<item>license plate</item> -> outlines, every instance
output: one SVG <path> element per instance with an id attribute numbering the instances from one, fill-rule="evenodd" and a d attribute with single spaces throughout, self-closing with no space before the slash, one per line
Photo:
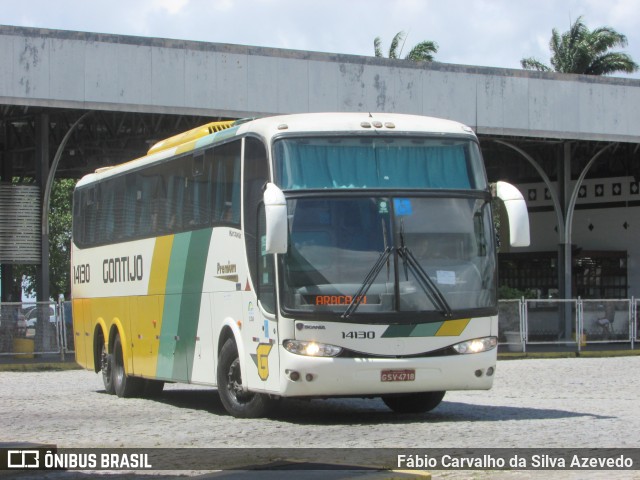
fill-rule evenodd
<path id="1" fill-rule="evenodd" d="M 404 369 L 402 370 L 381 370 L 381 381 L 384 382 L 415 381 L 415 369 Z"/>

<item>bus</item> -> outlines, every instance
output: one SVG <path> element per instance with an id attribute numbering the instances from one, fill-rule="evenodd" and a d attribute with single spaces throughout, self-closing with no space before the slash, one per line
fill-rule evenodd
<path id="1" fill-rule="evenodd" d="M 73 200 L 72 298 L 76 359 L 81 366 L 101 374 L 106 392 L 122 397 L 159 395 L 166 381 L 216 386 L 224 408 L 235 417 L 261 417 L 283 398 L 379 397 L 395 412 L 426 412 L 438 406 L 447 390 L 490 389 L 497 360 L 497 252 L 491 202 L 493 195 L 502 198 L 508 214 L 510 243 L 517 247 L 529 244 L 528 214 L 521 192 L 505 182 L 488 184 L 476 134 L 468 127 L 452 121 L 404 114 L 316 113 L 212 123 L 159 142 L 144 157 L 116 166 L 99 169 L 78 181 Z"/>

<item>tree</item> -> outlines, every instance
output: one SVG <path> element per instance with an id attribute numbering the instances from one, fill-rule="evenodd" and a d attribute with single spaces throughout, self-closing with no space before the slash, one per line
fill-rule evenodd
<path id="1" fill-rule="evenodd" d="M 620 52 L 612 52 L 611 49 L 617 46 L 623 47 L 627 45 L 627 38 L 610 27 L 600 27 L 589 31 L 581 15 L 570 27 L 568 31 L 560 35 L 556 29 L 552 29 L 552 36 L 550 41 L 551 59 L 551 67 L 533 58 L 523 58 L 520 63 L 524 69 L 531 70 L 592 75 L 606 75 L 618 72 L 632 73 L 638 70 L 638 66 L 628 54 Z"/>
<path id="2" fill-rule="evenodd" d="M 422 41 L 413 47 L 405 57 L 405 59 L 416 62 L 423 61 L 430 62 L 434 60 L 433 54 L 437 53 L 439 47 L 434 41 Z M 406 37 L 405 32 L 401 31 L 396 34 L 393 38 L 389 49 L 388 58 L 397 59 L 402 51 Z M 379 36 L 374 39 L 374 51 L 376 57 L 384 57 L 381 47 L 381 40 Z M 400 46 L 400 52 L 397 51 Z"/>
<path id="3" fill-rule="evenodd" d="M 70 259 L 72 220 L 72 207 L 73 193 L 76 181 L 72 179 L 59 179 L 54 182 L 51 199 L 49 222 L 49 238 L 50 246 L 49 250 L 50 274 L 50 295 L 56 300 L 60 294 L 64 294 L 66 299 L 69 299 L 71 282 L 70 273 Z"/>

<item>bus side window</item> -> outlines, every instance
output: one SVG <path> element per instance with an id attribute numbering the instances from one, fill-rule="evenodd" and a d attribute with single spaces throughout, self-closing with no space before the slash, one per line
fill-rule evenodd
<path id="1" fill-rule="evenodd" d="M 223 223 L 240 224 L 240 165 L 241 142 L 235 141 L 216 148 L 214 152 L 215 158 L 214 168 L 215 170 L 215 183 L 214 187 L 215 195 L 215 202 L 214 221 Z"/>
<path id="2" fill-rule="evenodd" d="M 97 215 L 98 221 L 98 230 L 96 239 L 98 243 L 104 243 L 111 242 L 113 238 L 115 226 L 115 217 L 114 212 L 115 194 L 111 180 L 103 183 L 99 184 L 98 193 Z"/>
<path id="3" fill-rule="evenodd" d="M 273 313 L 275 306 L 275 292 L 273 284 L 273 255 L 263 255 L 261 239 L 264 234 L 264 228 L 265 218 L 263 200 L 263 192 L 264 186 L 269 179 L 269 170 L 266 149 L 263 143 L 256 138 L 249 137 L 245 138 L 244 160 L 243 197 L 244 219 L 244 236 L 250 275 L 258 297 L 264 308 Z"/>

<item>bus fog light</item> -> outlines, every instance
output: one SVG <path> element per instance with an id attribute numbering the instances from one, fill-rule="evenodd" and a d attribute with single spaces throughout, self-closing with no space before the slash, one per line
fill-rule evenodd
<path id="1" fill-rule="evenodd" d="M 307 356 L 324 357 L 333 357 L 339 355 L 343 349 L 337 346 L 310 341 L 286 340 L 283 343 L 284 348 L 288 351 L 295 354 Z"/>
<path id="2" fill-rule="evenodd" d="M 290 371 L 289 374 L 288 373 L 290 379 L 295 382 L 296 380 L 297 382 L 300 378 L 300 373 L 296 371 Z"/>
<path id="3" fill-rule="evenodd" d="M 490 337 L 486 337 L 475 339 L 470 340 L 453 345 L 453 349 L 460 354 L 468 354 L 485 352 L 495 348 L 497 345 L 497 337 L 492 336 Z"/>
<path id="4" fill-rule="evenodd" d="M 314 377 L 313 374 L 307 373 L 305 377 L 306 381 L 310 382 L 313 381 Z"/>
<path id="5" fill-rule="evenodd" d="M 495 368 L 493 367 L 489 367 L 486 372 L 487 377 L 488 376 L 492 376 L 494 374 L 495 370 Z"/>

